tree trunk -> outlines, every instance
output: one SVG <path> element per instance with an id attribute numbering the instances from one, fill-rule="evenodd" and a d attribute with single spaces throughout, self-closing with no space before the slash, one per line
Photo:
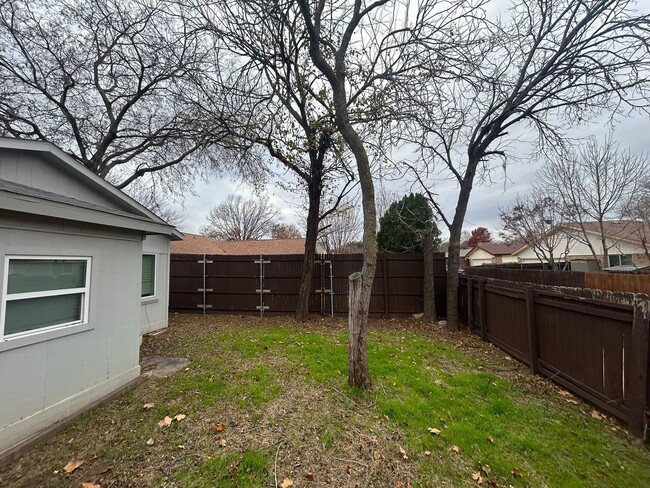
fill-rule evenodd
<path id="1" fill-rule="evenodd" d="M 450 235 L 448 251 L 447 272 L 447 330 L 454 332 L 460 330 L 458 303 L 458 290 L 459 282 L 458 277 L 460 254 L 460 243 L 462 228 L 473 183 L 473 180 L 478 162 L 478 160 L 469 160 L 465 175 L 461 182 L 459 195 L 454 218 L 450 227 Z"/>
<path id="2" fill-rule="evenodd" d="M 437 314 L 435 296 L 434 263 L 433 234 L 429 228 L 424 235 L 423 244 L 423 268 L 424 280 L 423 284 L 424 304 L 424 320 L 434 322 L 437 320 Z"/>
<path id="3" fill-rule="evenodd" d="M 303 269 L 297 305 L 296 314 L 297 320 L 304 321 L 308 319 L 309 315 L 309 307 L 312 289 L 313 274 L 318 232 L 320 209 L 320 191 L 319 184 L 312 182 L 309 186 L 309 204 L 305 240 L 305 252 L 303 262 Z"/>
<path id="4" fill-rule="evenodd" d="M 367 352 L 367 316 L 364 318 L 363 314 L 358 313 L 362 309 L 363 293 L 363 281 L 361 272 L 356 272 L 349 276 L 349 319 L 348 342 L 348 384 L 353 387 L 360 387 L 365 389 L 369 389 L 371 385 L 371 381 L 368 367 Z"/>

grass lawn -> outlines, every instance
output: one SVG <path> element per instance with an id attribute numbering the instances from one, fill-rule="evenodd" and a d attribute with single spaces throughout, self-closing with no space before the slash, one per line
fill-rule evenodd
<path id="1" fill-rule="evenodd" d="M 464 333 L 453 335 L 410 319 L 371 322 L 368 353 L 374 390 L 365 394 L 346 387 L 347 351 L 346 321 L 323 319 L 302 326 L 288 317 L 268 318 L 174 314 L 168 332 L 144 339 L 143 354 L 189 357 L 190 367 L 167 379 L 148 379 L 119 398 L 95 408 L 0 473 L 0 486 L 82 486 L 83 481 L 104 487 L 253 487 L 292 486 L 380 487 L 439 486 L 539 487 L 546 486 L 650 486 L 650 450 L 630 440 L 618 423 L 595 412 L 593 407 L 570 395 L 543 378 L 532 376 L 527 368 L 476 337 Z M 62 468 L 73 459 L 84 463 L 68 475 Z M 167 416 L 173 419 L 170 426 L 157 425 Z"/>

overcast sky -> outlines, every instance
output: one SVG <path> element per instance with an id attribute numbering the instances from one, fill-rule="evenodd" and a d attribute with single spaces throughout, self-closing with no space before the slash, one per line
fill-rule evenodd
<path id="1" fill-rule="evenodd" d="M 499 207 L 507 204 L 519 193 L 526 193 L 535 178 L 535 174 L 542 161 L 509 161 L 506 167 L 506 176 L 501 168 L 491 174 L 494 183 L 488 186 L 475 184 L 470 200 L 464 226 L 467 230 L 480 226 L 488 227 L 495 236 L 500 224 Z M 255 197 L 251 187 L 228 178 L 212 178 L 208 182 L 196 181 L 195 195 L 186 197 L 183 212 L 183 223 L 179 226 L 183 232 L 198 233 L 200 227 L 205 224 L 205 218 L 210 209 L 224 200 L 230 194 L 235 192 L 250 197 Z M 635 153 L 650 153 L 650 119 L 646 116 L 636 116 L 631 118 L 621 119 L 614 129 L 614 141 L 619 142 L 621 149 L 629 149 Z M 273 181 L 269 181 L 265 192 L 280 209 L 285 222 L 300 225 L 300 218 L 304 197 L 282 191 Z M 438 200 L 447 214 L 452 216 L 458 194 L 455 185 L 450 182 L 437 185 Z M 610 129 L 605 118 L 571 133 L 571 137 L 582 139 L 589 136 L 604 137 L 609 133 Z M 410 189 L 404 182 L 384 181 L 383 186 L 399 194 L 408 193 Z M 511 148 L 513 154 L 522 154 L 529 151 L 524 143 Z M 638 3 L 641 11 L 650 11 L 650 0 L 643 0 Z M 448 234 L 441 223 L 443 235 Z M 500 1 L 499 4 L 508 4 Z"/>

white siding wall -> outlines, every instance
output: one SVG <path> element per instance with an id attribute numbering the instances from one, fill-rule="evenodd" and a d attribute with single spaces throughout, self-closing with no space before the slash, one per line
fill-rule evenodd
<path id="1" fill-rule="evenodd" d="M 170 245 L 170 241 L 169 237 L 160 235 L 148 235 L 143 243 L 143 253 L 156 255 L 155 284 L 155 297 L 146 297 L 141 299 L 141 316 L 140 321 L 142 335 L 143 334 L 167 327 L 168 323 L 169 276 Z"/>
<path id="2" fill-rule="evenodd" d="M 569 251 L 568 256 L 582 256 L 591 257 L 592 253 L 588 245 L 566 237 L 562 237 L 559 242 L 554 253 L 554 258 L 557 260 L 562 253 L 564 255 L 568 240 L 569 243 Z M 641 254 L 644 252 L 641 245 L 625 241 L 615 241 L 608 238 L 605 243 L 609 247 L 608 254 Z M 531 248 L 527 248 L 517 254 L 523 263 L 539 263 L 539 260 Z M 590 241 L 598 255 L 603 255 L 601 242 L 595 234 L 588 234 Z"/>
<path id="3" fill-rule="evenodd" d="M 139 376 L 140 315 L 141 311 L 140 286 L 142 243 L 141 234 L 114 229 L 111 236 L 106 228 L 74 224 L 70 225 L 54 219 L 21 216 L 5 212 L 0 214 L 0 276 L 4 276 L 4 256 L 9 255 L 39 255 L 88 256 L 92 257 L 88 330 L 39 341 L 36 333 L 20 348 L 10 341 L 0 341 L 0 453 L 81 409 L 131 381 Z"/>
<path id="4" fill-rule="evenodd" d="M 476 248 L 467 255 L 466 257 L 469 261 L 470 266 L 480 266 L 484 264 L 491 264 L 492 262 L 493 255 L 479 248 Z"/>

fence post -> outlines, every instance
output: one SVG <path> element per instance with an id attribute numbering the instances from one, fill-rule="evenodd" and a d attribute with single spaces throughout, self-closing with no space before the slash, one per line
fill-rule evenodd
<path id="1" fill-rule="evenodd" d="M 467 305 L 468 309 L 467 314 L 467 318 L 469 331 L 473 333 L 474 329 L 474 312 L 473 301 L 474 297 L 473 288 L 473 279 L 468 277 L 466 281 L 467 283 L 467 289 L 468 287 L 467 296 Z"/>
<path id="2" fill-rule="evenodd" d="M 480 310 L 479 308 L 480 316 L 480 323 L 481 337 L 483 341 L 486 341 L 487 329 L 486 299 L 485 288 L 485 280 L 479 280 L 478 285 L 479 298 Z"/>
<path id="3" fill-rule="evenodd" d="M 526 287 L 526 302 L 527 318 L 528 340 L 530 359 L 530 366 L 533 373 L 537 375 L 539 371 L 538 362 L 537 328 L 536 326 L 535 311 L 535 302 L 534 289 L 531 287 Z"/>
<path id="4" fill-rule="evenodd" d="M 632 437 L 645 440 L 647 424 L 646 414 L 648 371 L 648 348 L 650 321 L 650 301 L 641 299 L 634 299 L 634 311 L 632 328 L 630 378 L 630 392 L 629 431 Z"/>

